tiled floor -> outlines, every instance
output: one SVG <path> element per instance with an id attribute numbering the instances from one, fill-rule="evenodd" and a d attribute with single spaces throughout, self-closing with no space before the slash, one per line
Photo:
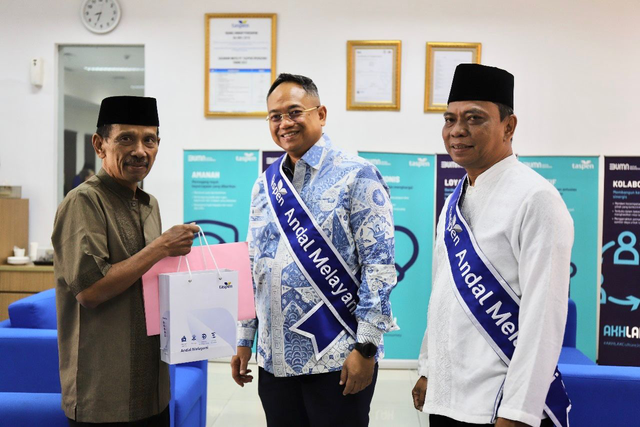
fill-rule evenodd
<path id="1" fill-rule="evenodd" d="M 207 427 L 266 427 L 264 413 L 257 392 L 257 377 L 243 388 L 237 386 L 231 377 L 229 363 L 209 362 L 208 391 Z M 371 406 L 370 421 L 370 427 L 428 427 L 427 416 L 416 411 L 413 407 L 411 399 L 411 390 L 417 379 L 417 372 L 413 370 L 384 370 L 380 369 L 376 389 Z M 257 373 L 257 365 L 249 365 L 253 372 Z"/>

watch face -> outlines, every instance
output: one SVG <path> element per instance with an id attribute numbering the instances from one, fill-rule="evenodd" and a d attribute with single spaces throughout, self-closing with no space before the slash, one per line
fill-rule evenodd
<path id="1" fill-rule="evenodd" d="M 84 0 L 81 10 L 81 18 L 84 25 L 91 31 L 97 33 L 106 33 L 114 29 L 120 20 L 121 12 L 120 7 L 117 0 Z"/>
<path id="2" fill-rule="evenodd" d="M 376 346 L 372 343 L 356 343 L 355 348 L 355 349 L 361 353 L 363 357 L 368 358 L 374 357 L 377 351 L 377 346 Z"/>

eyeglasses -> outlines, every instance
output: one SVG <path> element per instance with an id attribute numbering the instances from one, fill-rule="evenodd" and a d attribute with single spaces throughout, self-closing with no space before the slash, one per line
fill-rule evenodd
<path id="1" fill-rule="evenodd" d="M 266 117 L 266 120 L 272 123 L 280 123 L 283 119 L 285 117 L 295 122 L 302 117 L 304 113 L 312 111 L 320 108 L 322 106 L 318 106 L 310 108 L 303 110 L 293 110 L 288 113 L 278 114 L 274 113 Z"/>

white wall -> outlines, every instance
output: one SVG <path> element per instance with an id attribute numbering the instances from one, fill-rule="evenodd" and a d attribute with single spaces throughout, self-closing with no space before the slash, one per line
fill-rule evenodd
<path id="1" fill-rule="evenodd" d="M 145 45 L 145 94 L 158 97 L 162 140 L 159 157 L 144 187 L 160 200 L 165 228 L 182 221 L 182 149 L 187 148 L 273 148 L 266 121 L 255 119 L 204 119 L 204 14 L 219 12 L 274 12 L 278 14 L 278 70 L 308 75 L 315 80 L 328 111 L 327 132 L 336 143 L 348 149 L 433 153 L 441 151 L 441 115 L 423 113 L 425 46 L 426 41 L 482 42 L 482 63 L 503 67 L 516 76 L 515 109 L 520 121 L 514 142 L 517 153 L 529 155 L 562 154 L 640 155 L 640 148 L 635 131 L 640 113 L 638 101 L 640 58 L 636 51 L 640 43 L 640 3 L 636 0 L 563 0 L 540 0 L 534 4 L 520 1 L 487 0 L 483 1 L 370 0 L 366 1 L 327 0 L 320 2 L 257 0 L 238 1 L 228 0 L 120 0 L 124 15 L 117 29 L 108 35 L 90 34 L 79 21 L 80 0 L 0 1 L 0 183 L 23 185 L 23 195 L 31 200 L 30 239 L 48 243 L 57 202 L 56 183 L 58 136 L 56 74 L 57 44 L 136 44 Z M 346 112 L 346 40 L 397 39 L 402 40 L 402 110 L 398 112 Z M 45 77 L 43 89 L 33 89 L 29 83 L 29 58 L 44 57 Z"/>

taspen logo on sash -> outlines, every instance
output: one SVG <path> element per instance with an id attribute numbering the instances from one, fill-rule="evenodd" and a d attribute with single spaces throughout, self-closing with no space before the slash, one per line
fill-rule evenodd
<path id="1" fill-rule="evenodd" d="M 453 213 L 453 208 L 449 209 L 449 219 L 447 229 L 451 234 L 451 235 L 454 240 L 455 245 L 457 245 L 459 241 L 459 237 L 457 237 L 457 233 L 461 233 L 463 231 L 461 226 L 457 223 L 457 218 Z"/>
<path id="2" fill-rule="evenodd" d="M 358 303 L 357 292 L 359 283 L 330 240 L 318 225 L 302 200 L 281 171 L 282 156 L 279 160 L 273 163 L 265 172 L 263 183 L 268 188 L 269 204 L 276 219 L 276 223 L 293 258 L 300 270 L 322 300 L 294 325 L 290 329 L 295 332 L 307 337 L 312 341 L 317 359 L 321 358 L 330 347 L 346 332 L 355 337 L 357 322 L 353 313 Z"/>
<path id="3" fill-rule="evenodd" d="M 279 205 L 279 206 L 283 206 L 284 202 L 283 194 L 284 195 L 288 194 L 286 188 L 283 188 L 283 182 L 281 178 L 276 185 L 275 180 L 275 176 L 273 176 L 271 182 L 272 195 L 275 196 L 276 200 Z"/>
<path id="4" fill-rule="evenodd" d="M 458 206 L 464 180 L 460 181 L 449 200 L 447 208 L 447 225 L 443 236 L 452 279 L 454 293 L 464 311 L 472 323 L 504 363 L 508 366 L 514 354 L 519 330 L 518 322 L 520 299 L 483 253 L 477 243 L 471 229 L 466 222 Z M 556 367 L 553 378 L 550 378 L 550 386 L 545 402 L 545 412 L 556 426 L 568 427 L 568 415 L 571 405 L 565 390 L 561 375 Z M 496 402 L 500 402 L 501 394 L 496 397 Z M 484 305 L 490 297 L 492 301 Z"/>

